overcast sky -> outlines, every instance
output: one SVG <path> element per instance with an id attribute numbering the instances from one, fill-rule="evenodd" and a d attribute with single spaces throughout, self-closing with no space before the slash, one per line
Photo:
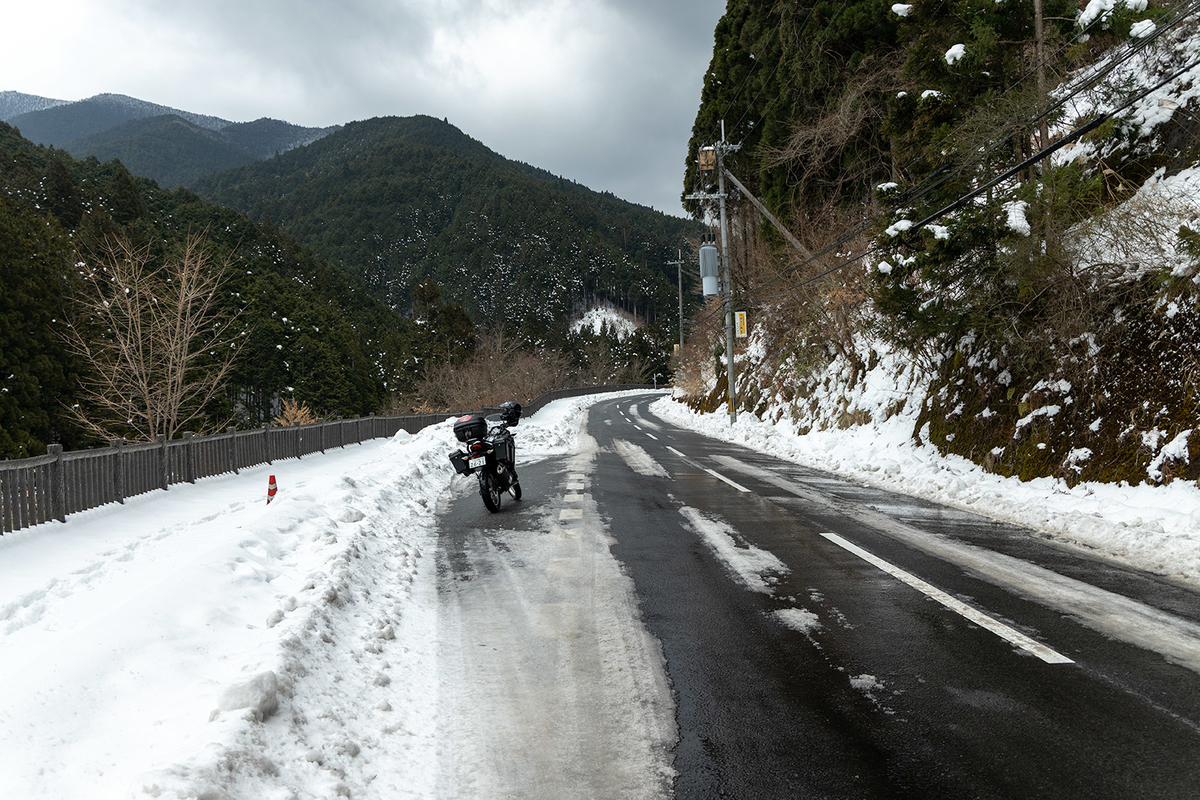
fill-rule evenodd
<path id="1" fill-rule="evenodd" d="M 4 46 L 0 50 L 0 88 L 71 101 L 108 91 L 238 122 L 266 116 L 308 126 L 323 126 L 385 115 L 443 117 L 500 154 L 674 215 L 683 215 L 679 200 L 687 145 L 724 0 L 188 0 L 31 0 L 6 7 Z"/>

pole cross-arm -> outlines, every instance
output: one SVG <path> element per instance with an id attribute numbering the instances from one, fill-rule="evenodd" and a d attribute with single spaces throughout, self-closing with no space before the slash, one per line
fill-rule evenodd
<path id="1" fill-rule="evenodd" d="M 776 218 L 729 170 L 725 168 L 724 173 L 743 194 L 806 259 L 813 260 L 813 254 L 806 249 L 795 236 L 786 229 Z"/>

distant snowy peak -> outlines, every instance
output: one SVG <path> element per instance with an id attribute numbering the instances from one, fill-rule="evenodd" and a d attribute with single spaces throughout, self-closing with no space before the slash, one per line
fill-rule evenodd
<path id="1" fill-rule="evenodd" d="M 609 331 L 614 332 L 619 341 L 634 333 L 639 326 L 630 316 L 614 308 L 598 306 L 590 309 L 578 320 L 571 324 L 571 331 L 576 334 L 586 330 L 598 335 L 607 327 Z"/>
<path id="2" fill-rule="evenodd" d="M 103 93 L 78 102 L 83 103 L 103 104 L 122 107 L 129 110 L 131 119 L 154 117 L 171 114 L 176 115 L 200 127 L 212 130 L 220 130 L 234 123 L 227 120 L 211 116 L 198 114 L 177 109 L 119 94 Z"/>
<path id="3" fill-rule="evenodd" d="M 43 110 L 66 104 L 70 101 L 54 99 L 26 94 L 15 91 L 0 91 L 0 119 L 5 121 L 25 113 Z"/>

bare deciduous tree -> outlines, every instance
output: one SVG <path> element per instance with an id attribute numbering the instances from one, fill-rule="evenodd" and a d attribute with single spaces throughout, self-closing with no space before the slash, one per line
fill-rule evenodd
<path id="1" fill-rule="evenodd" d="M 218 295 L 226 282 L 227 264 L 215 261 L 203 234 L 189 234 L 176 252 L 161 265 L 155 265 L 148 247 L 135 247 L 126 237 L 108 238 L 80 265 L 80 280 L 74 304 L 75 312 L 65 331 L 66 343 L 87 364 L 89 376 L 81 382 L 81 405 L 71 409 L 86 428 L 105 439 L 123 436 L 134 440 L 152 440 L 162 433 L 169 438 L 204 418 L 205 408 L 223 388 L 239 351 L 239 338 L 233 327 L 236 317 L 222 313 Z"/>
<path id="2" fill-rule="evenodd" d="M 428 407 L 458 411 L 486 407 L 496 407 L 502 402 L 513 400 L 523 401 L 534 398 L 545 392 L 565 385 L 568 368 L 565 357 L 552 351 L 529 352 L 520 348 L 518 343 L 505 338 L 501 332 L 484 336 L 471 357 L 461 364 L 443 363 L 428 369 L 419 389 L 419 395 Z"/>

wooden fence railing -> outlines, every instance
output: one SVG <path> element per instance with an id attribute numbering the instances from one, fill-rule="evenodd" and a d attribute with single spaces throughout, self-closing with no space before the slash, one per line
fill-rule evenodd
<path id="1" fill-rule="evenodd" d="M 387 417 L 375 416 L 290 427 L 266 427 L 244 431 L 231 428 L 221 435 L 197 436 L 187 432 L 182 438 L 134 444 L 115 440 L 106 448 L 67 452 L 59 445 L 50 445 L 46 456 L 0 461 L 0 535 L 52 520 L 64 521 L 67 515 L 161 489 L 266 463 L 313 454 L 377 438 L 393 436 L 402 429 L 412 434 L 447 419 L 451 413 L 434 414 Z M 544 394 L 523 407 L 530 415 L 552 400 L 599 392 L 646 388 L 640 384 L 558 390 Z"/>

